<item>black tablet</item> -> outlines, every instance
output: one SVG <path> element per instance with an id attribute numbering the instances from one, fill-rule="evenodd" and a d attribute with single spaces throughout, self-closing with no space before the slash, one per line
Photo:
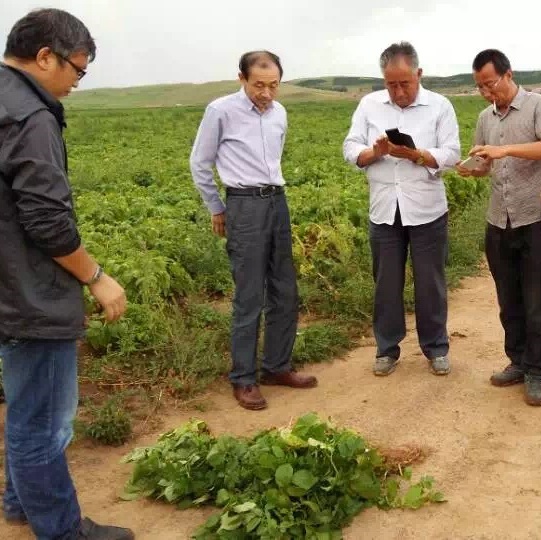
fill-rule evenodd
<path id="1" fill-rule="evenodd" d="M 405 146 L 412 149 L 416 148 L 415 144 L 411 136 L 405 133 L 401 133 L 397 128 L 386 130 L 387 138 L 388 136 L 389 141 L 396 145 Z"/>

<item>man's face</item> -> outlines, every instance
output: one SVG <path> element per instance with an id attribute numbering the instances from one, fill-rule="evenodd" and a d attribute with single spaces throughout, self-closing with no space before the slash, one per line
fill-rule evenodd
<path id="1" fill-rule="evenodd" d="M 392 102 L 402 108 L 410 106 L 415 100 L 419 90 L 420 80 L 422 73 L 422 69 L 415 69 L 403 58 L 398 58 L 389 63 L 383 71 L 385 85 L 391 98 Z"/>
<path id="2" fill-rule="evenodd" d="M 275 64 L 269 63 L 267 67 L 262 67 L 256 64 L 250 68 L 249 75 L 246 79 L 241 72 L 239 78 L 243 85 L 246 94 L 249 98 L 256 106 L 261 111 L 265 111 L 276 97 L 280 83 L 280 73 L 278 68 Z"/>
<path id="3" fill-rule="evenodd" d="M 507 105 L 507 99 L 511 92 L 512 80 L 512 73 L 509 71 L 502 75 L 498 74 L 492 62 L 485 64 L 481 70 L 477 72 L 473 71 L 473 76 L 478 90 L 485 99 L 491 103 L 495 103 L 498 107 Z"/>
<path id="4" fill-rule="evenodd" d="M 40 68 L 37 77 L 44 88 L 56 98 L 60 99 L 69 95 L 72 89 L 77 87 L 80 79 L 83 76 L 88 65 L 88 55 L 83 52 L 72 53 L 69 57 L 64 58 L 53 52 L 48 49 L 42 49 L 38 54 L 36 61 Z"/>

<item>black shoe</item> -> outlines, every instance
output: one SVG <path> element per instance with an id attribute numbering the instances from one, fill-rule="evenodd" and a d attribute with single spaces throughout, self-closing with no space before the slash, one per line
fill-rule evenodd
<path id="1" fill-rule="evenodd" d="M 491 376 L 490 381 L 492 385 L 502 387 L 520 383 L 524 382 L 524 371 L 520 367 L 512 363 L 505 367 L 503 371 L 497 372 Z"/>
<path id="2" fill-rule="evenodd" d="M 80 540 L 135 540 L 135 535 L 130 529 L 106 525 L 99 525 L 88 518 L 84 518 L 81 522 L 78 538 Z"/>
<path id="3" fill-rule="evenodd" d="M 525 383 L 525 400 L 527 404 L 534 406 L 541 406 L 541 375 L 536 375 L 526 374 L 524 379 Z"/>

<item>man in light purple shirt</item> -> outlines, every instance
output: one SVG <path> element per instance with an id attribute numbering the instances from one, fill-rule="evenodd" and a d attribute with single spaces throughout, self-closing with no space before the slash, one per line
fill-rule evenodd
<path id="1" fill-rule="evenodd" d="M 194 182 L 211 214 L 214 233 L 227 237 L 227 250 L 230 260 L 235 288 L 233 303 L 232 348 L 232 369 L 230 375 L 235 397 L 242 407 L 253 410 L 262 409 L 268 406 L 257 385 L 257 343 L 261 312 L 265 307 L 265 336 L 261 384 L 307 388 L 316 386 L 317 378 L 296 373 L 291 367 L 291 356 L 297 330 L 298 300 L 295 269 L 293 264 L 291 227 L 281 168 L 281 159 L 287 127 L 287 116 L 284 107 L 275 100 L 283 72 L 279 57 L 267 51 L 254 51 L 242 55 L 239 65 L 242 87 L 239 92 L 218 99 L 209 104 L 200 125 L 190 158 L 190 165 Z M 214 165 L 226 190 L 226 204 L 221 200 L 213 173 Z"/>
<path id="2" fill-rule="evenodd" d="M 365 170 L 370 184 L 370 237 L 375 285 L 374 316 L 373 321 L 377 350 L 373 371 L 375 375 L 388 375 L 395 370 L 400 354 L 399 344 L 406 335 L 403 295 L 408 247 L 411 255 L 415 292 L 416 325 L 421 348 L 434 375 L 445 375 L 449 373 L 447 322 L 447 295 L 445 273 L 448 240 L 447 223 L 447 202 L 441 171 L 454 166 L 460 156 L 459 130 L 455 113 L 448 99 L 423 88 L 420 83 L 422 72 L 415 49 L 407 41 L 389 46 L 381 55 L 380 62 L 386 88 L 363 97 L 353 117 L 350 131 L 344 143 L 344 156 L 347 161 Z M 412 137 L 415 148 L 392 144 L 385 131 L 395 129 Z"/>

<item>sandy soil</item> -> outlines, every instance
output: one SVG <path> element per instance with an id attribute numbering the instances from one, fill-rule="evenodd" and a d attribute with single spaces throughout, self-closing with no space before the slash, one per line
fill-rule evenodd
<path id="1" fill-rule="evenodd" d="M 452 339 L 451 355 L 452 373 L 447 377 L 437 377 L 429 373 L 426 360 L 419 352 L 412 317 L 399 368 L 389 378 L 375 378 L 371 372 L 374 350 L 370 343 L 329 364 L 310 367 L 321 383 L 317 389 L 298 391 L 279 387 L 263 388 L 271 406 L 260 413 L 245 411 L 235 404 L 225 383 L 217 383 L 204 400 L 207 411 L 170 410 L 165 413 L 161 432 L 194 417 L 205 419 L 213 431 L 246 434 L 271 426 L 288 424 L 291 419 L 309 411 L 332 417 L 338 423 L 356 429 L 372 442 L 384 446 L 419 445 L 431 452 L 425 462 L 414 467 L 414 478 L 421 474 L 433 474 L 449 502 L 415 511 L 394 510 L 386 512 L 374 509 L 361 513 L 345 532 L 346 539 L 541 539 L 541 410 L 524 404 L 522 385 L 499 389 L 488 384 L 491 373 L 506 364 L 502 351 L 502 332 L 498 319 L 494 287 L 489 275 L 464 280 L 462 289 L 451 294 L 449 328 Z M 84 512 L 97 521 L 131 526 L 140 540 L 181 540 L 190 538 L 190 533 L 212 510 L 179 511 L 166 505 L 148 501 L 122 502 L 117 497 L 130 473 L 130 467 L 118 462 L 131 447 L 153 443 L 158 433 L 151 433 L 119 449 L 79 445 L 70 449 L 69 457 Z M 0 539 L 24 540 L 33 537 L 28 528 L 9 526 L 0 522 Z"/>

